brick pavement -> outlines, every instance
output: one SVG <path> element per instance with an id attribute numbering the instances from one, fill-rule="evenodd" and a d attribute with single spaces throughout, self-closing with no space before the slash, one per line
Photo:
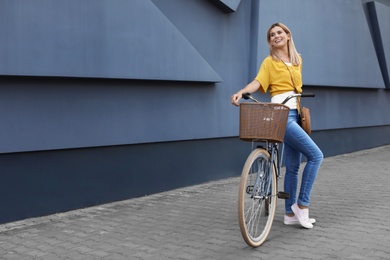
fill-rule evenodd
<path id="1" fill-rule="evenodd" d="M 282 223 L 283 213 L 283 201 L 279 199 L 275 221 L 267 241 L 260 248 L 249 248 L 241 237 L 237 220 L 237 193 L 239 178 L 233 178 L 175 190 L 144 197 L 58 214 L 0 225 L 0 259 L 169 259 L 223 259 L 227 260 L 252 259 L 390 259 L 390 225 L 387 221 L 390 214 L 389 172 L 390 166 L 390 145 L 333 157 L 325 159 L 318 176 L 312 195 L 311 216 L 316 218 L 317 222 L 312 230 L 307 230 L 298 226 L 286 226 Z"/>

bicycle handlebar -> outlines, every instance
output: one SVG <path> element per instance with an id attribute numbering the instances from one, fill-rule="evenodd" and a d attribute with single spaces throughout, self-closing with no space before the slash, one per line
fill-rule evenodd
<path id="1" fill-rule="evenodd" d="M 281 104 L 284 104 L 288 102 L 291 98 L 298 97 L 315 97 L 315 94 L 313 93 L 302 93 L 300 94 L 294 94 L 287 97 Z M 246 100 L 250 99 L 254 101 L 255 102 L 259 103 L 259 101 L 252 97 L 250 93 L 247 92 L 242 94 L 242 98 L 244 98 Z"/>
<path id="2" fill-rule="evenodd" d="M 301 97 L 315 97 L 315 94 L 313 93 L 301 93 L 301 95 L 300 93 Z"/>
<path id="3" fill-rule="evenodd" d="M 251 96 L 250 93 L 247 92 L 242 94 L 242 98 L 246 99 L 244 100 L 250 99 Z"/>
<path id="4" fill-rule="evenodd" d="M 244 98 L 246 100 L 250 99 L 257 103 L 259 103 L 259 101 L 252 97 L 250 93 L 247 92 L 242 94 L 242 98 Z"/>

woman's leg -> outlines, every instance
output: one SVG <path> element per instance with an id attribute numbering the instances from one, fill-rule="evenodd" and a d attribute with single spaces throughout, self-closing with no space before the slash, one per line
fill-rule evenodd
<path id="1" fill-rule="evenodd" d="M 297 124 L 297 114 L 296 110 L 291 110 L 289 116 L 284 140 L 285 144 L 286 163 L 285 192 L 290 193 L 290 198 L 286 200 L 285 204 L 286 210 L 286 214 L 292 214 L 291 206 L 297 201 L 300 206 L 308 207 L 310 203 L 310 194 L 318 171 L 323 159 L 323 155 L 321 151 L 306 132 Z M 301 162 L 301 153 L 307 158 L 307 162 L 303 172 L 301 186 L 298 201 L 296 196 L 298 177 L 299 166 Z"/>
<path id="2" fill-rule="evenodd" d="M 302 177 L 300 191 L 298 199 L 298 205 L 308 207 L 310 203 L 310 198 L 313 185 L 319 169 L 322 163 L 323 159 L 323 153 L 318 147 L 312 140 L 311 138 L 308 138 L 305 143 L 302 144 L 302 149 L 301 151 L 306 158 L 307 158 L 307 162 L 303 172 Z"/>
<path id="3" fill-rule="evenodd" d="M 291 207 L 297 200 L 297 194 L 298 178 L 299 168 L 301 161 L 301 154 L 292 147 L 286 143 L 284 143 L 285 155 L 285 159 L 286 171 L 284 183 L 284 191 L 291 195 L 285 201 L 285 210 L 287 215 L 293 215 Z"/>
<path id="4" fill-rule="evenodd" d="M 301 153 L 296 150 L 293 146 L 291 146 L 289 141 L 292 129 L 291 125 L 296 124 L 297 120 L 297 114 L 296 110 L 291 110 L 289 114 L 284 141 L 285 161 L 286 171 L 284 185 L 284 191 L 291 195 L 285 201 L 285 207 L 286 215 L 294 215 L 290 207 L 296 202 L 297 198 L 297 192 L 298 180 L 299 168 L 301 161 Z"/>

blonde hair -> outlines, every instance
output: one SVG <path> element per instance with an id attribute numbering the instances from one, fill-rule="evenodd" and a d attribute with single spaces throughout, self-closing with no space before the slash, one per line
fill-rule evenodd
<path id="1" fill-rule="evenodd" d="M 269 46 L 270 52 L 270 56 L 272 56 L 275 60 L 280 61 L 280 59 L 277 53 L 277 52 L 272 46 L 270 42 L 270 37 L 271 39 L 270 33 L 271 29 L 275 28 L 273 27 L 278 27 L 282 28 L 285 32 L 287 34 L 290 36 L 290 40 L 288 42 L 288 54 L 291 60 L 292 64 L 297 66 L 301 64 L 301 61 L 300 56 L 296 49 L 294 44 L 293 39 L 291 32 L 286 25 L 285 25 L 281 23 L 273 23 L 268 30 L 267 35 L 267 41 Z"/>

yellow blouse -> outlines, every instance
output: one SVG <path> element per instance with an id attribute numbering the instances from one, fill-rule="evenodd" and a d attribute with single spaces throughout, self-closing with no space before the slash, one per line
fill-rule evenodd
<path id="1" fill-rule="evenodd" d="M 261 93 L 266 93 L 268 89 L 272 98 L 275 95 L 284 93 L 289 91 L 296 90 L 297 94 L 302 92 L 302 61 L 300 66 L 286 66 L 282 61 L 278 61 L 274 60 L 271 56 L 268 56 L 263 62 L 256 77 L 255 78 L 261 85 L 259 89 Z M 293 81 L 295 85 L 294 89 Z"/>

